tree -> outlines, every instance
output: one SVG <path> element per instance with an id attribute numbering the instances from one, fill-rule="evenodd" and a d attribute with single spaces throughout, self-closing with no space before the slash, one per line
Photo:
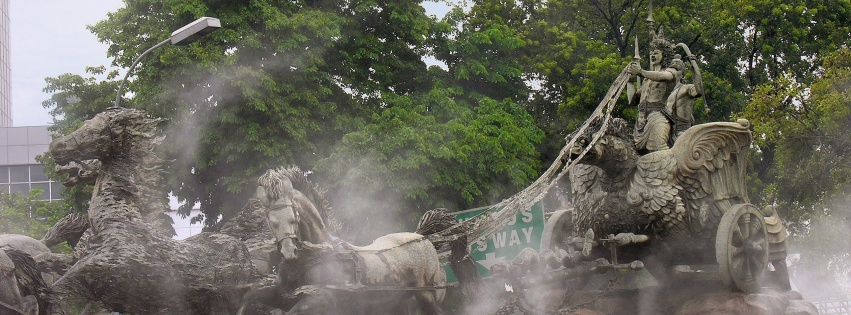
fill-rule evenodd
<path id="1" fill-rule="evenodd" d="M 358 140 L 366 133 L 394 130 L 395 117 L 404 117 L 407 124 L 434 118 L 434 123 L 420 126 L 451 142 L 456 152 L 424 155 L 441 169 L 423 183 L 423 179 L 395 173 L 401 179 L 395 187 L 404 209 L 426 209 L 420 205 L 426 193 L 439 201 L 427 203 L 460 206 L 480 205 L 499 199 L 534 178 L 538 164 L 534 147 L 540 136 L 516 103 L 527 96 L 519 63 L 511 53 L 524 43 L 517 33 L 505 24 L 489 22 L 496 17 L 483 11 L 471 19 L 461 11 L 454 12 L 454 22 L 469 21 L 466 30 L 454 30 L 454 24 L 431 20 L 418 2 L 379 1 L 278 3 L 274 1 L 255 1 L 247 4 L 200 1 L 181 3 L 150 1 L 127 1 L 127 6 L 91 28 L 101 40 L 108 43 L 116 65 L 128 65 L 140 52 L 167 35 L 164 30 L 172 29 L 203 14 L 221 18 L 224 28 L 185 48 L 164 46 L 141 62 L 128 86 L 135 96 L 121 103 L 147 110 L 151 115 L 170 118 L 164 158 L 175 161 L 168 170 L 171 190 L 190 206 L 198 201 L 209 225 L 222 215 L 227 219 L 246 200 L 256 178 L 263 170 L 283 164 L 299 164 L 325 179 L 324 185 L 343 192 L 359 183 L 342 180 L 350 170 L 330 167 L 330 161 L 313 170 L 316 161 L 331 156 L 342 159 L 349 146 L 391 145 L 390 140 L 369 143 Z M 64 102 L 66 94 L 84 94 L 77 90 L 115 87 L 115 81 L 97 82 L 63 76 L 52 80 L 50 91 L 56 93 L 49 105 L 67 129 L 110 104 L 87 98 L 85 104 Z M 474 176 L 458 172 L 459 154 L 469 154 L 480 160 Z M 432 53 L 451 65 L 449 71 L 427 70 L 421 57 Z M 495 170 L 483 170 L 485 158 L 492 160 Z M 487 28 L 486 36 L 474 31 L 479 27 Z M 421 144 L 435 144 L 434 138 Z M 496 141 L 487 145 L 476 141 Z"/>
<path id="2" fill-rule="evenodd" d="M 12 194 L 0 193 L 0 234 L 21 234 L 40 239 L 54 223 L 61 219 L 68 210 L 65 203 L 37 200 L 42 193 L 39 189 L 33 189 L 27 195 L 16 193 Z"/>
<path id="3" fill-rule="evenodd" d="M 168 168 L 168 188 L 189 206 L 199 202 L 208 224 L 233 216 L 252 191 L 253 181 L 264 169 L 294 163 L 314 172 L 342 203 L 358 191 L 392 191 L 401 215 L 409 219 L 430 206 L 464 207 L 479 206 L 504 197 L 536 176 L 533 170 L 552 161 L 566 134 L 574 129 L 600 101 L 617 73 L 632 59 L 634 37 L 646 56 L 648 0 L 572 1 L 524 1 L 474 0 L 468 9 L 455 8 L 440 22 L 427 16 L 419 1 L 271 1 L 236 2 L 215 0 L 170 1 L 128 0 L 126 6 L 91 28 L 107 44 L 115 66 L 128 66 L 142 51 L 169 36 L 168 32 L 203 15 L 221 18 L 224 28 L 187 47 L 161 47 L 141 62 L 128 85 L 134 96 L 121 103 L 146 110 L 154 116 L 170 118 L 164 159 L 175 161 Z M 770 95 L 759 91 L 772 83 L 776 92 L 789 87 L 806 89 L 819 71 L 823 56 L 841 46 L 851 24 L 848 1 L 711 1 L 657 1 L 654 10 L 655 26 L 663 28 L 667 38 L 685 43 L 698 55 L 712 113 L 696 110 L 697 121 L 725 120 L 746 109 L 749 100 Z M 108 106 L 117 83 L 113 72 L 104 82 L 67 74 L 49 81 L 48 91 L 56 93 L 45 105 L 53 108 L 59 127 L 65 131 Z M 755 168 L 759 181 L 770 186 L 776 146 L 763 144 Z M 426 67 L 422 57 L 431 55 L 447 67 Z M 615 115 L 631 118 L 636 109 L 619 106 Z M 499 165 L 486 172 L 472 165 Z M 67 95 L 76 95 L 82 102 L 67 103 Z M 103 68 L 92 68 L 91 74 L 103 74 Z M 491 131 L 493 126 L 512 126 L 503 130 Z M 527 153 L 531 144 L 540 155 Z"/>
<path id="4" fill-rule="evenodd" d="M 346 210 L 342 215 L 368 229 L 363 231 L 352 231 L 362 240 L 368 240 L 386 231 L 410 230 L 424 211 L 438 207 L 458 210 L 495 203 L 519 190 L 537 177 L 540 166 L 535 148 L 543 135 L 522 107 L 508 100 L 498 101 L 484 97 L 474 106 L 456 100 L 460 89 L 437 87 L 424 96 L 385 98 L 389 107 L 374 115 L 372 121 L 361 130 L 347 134 L 329 157 L 321 161 L 318 167 L 337 179 L 333 192 Z"/>
<path id="5" fill-rule="evenodd" d="M 409 93 L 421 83 L 416 73 L 425 73 L 425 65 L 418 56 L 431 22 L 418 2 L 370 1 L 341 2 L 301 1 L 283 3 L 276 1 L 229 2 L 212 0 L 187 2 L 126 1 L 126 6 L 90 28 L 102 41 L 110 44 L 109 54 L 115 58 L 114 65 L 128 66 L 142 51 L 169 36 L 167 32 L 201 16 L 220 17 L 224 28 L 187 47 L 163 47 L 153 52 L 139 64 L 127 88 L 134 93 L 133 99 L 122 99 L 122 104 L 147 110 L 151 115 L 170 118 L 164 158 L 176 161 L 169 166 L 169 188 L 189 207 L 199 202 L 209 225 L 215 223 L 219 216 L 232 217 L 253 190 L 253 182 L 263 170 L 283 164 L 297 164 L 309 169 L 318 157 L 325 156 L 344 134 L 360 128 L 374 109 L 384 105 L 376 96 L 385 93 Z M 61 98 L 50 103 L 62 126 L 72 126 L 81 119 L 92 115 L 85 106 L 99 112 L 109 103 L 88 103 L 84 106 L 63 103 Z M 73 86 L 56 84 L 52 92 L 72 93 Z M 87 86 L 115 86 L 114 82 L 87 82 Z"/>
<path id="6" fill-rule="evenodd" d="M 851 160 L 849 156 L 851 145 L 847 136 L 851 129 L 851 95 L 847 92 L 851 86 L 851 50 L 844 48 L 825 56 L 823 67 L 812 79 L 813 84 L 804 84 L 787 77 L 783 80 L 761 86 L 754 94 L 753 99 L 743 114 L 750 119 L 757 134 L 755 142 L 761 149 L 766 148 L 772 152 L 772 163 L 765 173 L 764 203 L 776 204 L 789 224 L 792 233 L 803 246 L 811 251 L 812 259 L 819 259 L 833 270 L 847 270 L 847 256 L 850 251 L 846 242 L 842 242 L 851 214 L 847 197 L 851 182 Z"/>

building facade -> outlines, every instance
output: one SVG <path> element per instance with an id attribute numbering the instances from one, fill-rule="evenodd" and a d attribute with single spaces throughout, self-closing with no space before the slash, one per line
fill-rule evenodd
<path id="1" fill-rule="evenodd" d="M 12 127 L 11 98 L 11 82 L 10 33 L 9 28 L 10 24 L 9 13 L 9 0 L 0 0 L 0 127 Z"/>
<path id="2" fill-rule="evenodd" d="M 44 173 L 45 165 L 37 162 L 35 157 L 47 152 L 51 138 L 48 126 L 31 126 L 27 127 L 0 127 L 0 192 L 28 194 L 31 189 L 40 189 L 42 193 L 38 200 L 60 200 L 60 194 L 64 187 L 61 183 L 49 180 Z"/>

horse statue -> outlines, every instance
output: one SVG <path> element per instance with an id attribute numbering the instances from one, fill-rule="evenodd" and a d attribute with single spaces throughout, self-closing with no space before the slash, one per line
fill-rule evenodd
<path id="1" fill-rule="evenodd" d="M 42 277 L 35 260 L 26 252 L 3 244 L 0 248 L 0 315 L 46 315 L 50 312 L 49 290 Z"/>
<path id="2" fill-rule="evenodd" d="M 777 269 L 782 271 L 788 290 L 788 276 L 785 272 L 786 242 L 786 231 L 773 208 L 760 210 L 749 204 L 745 180 L 748 149 L 752 141 L 748 121 L 743 119 L 736 122 L 717 122 L 693 126 L 683 133 L 670 149 L 653 152 L 640 156 L 636 151 L 629 127 L 623 119 L 615 118 L 598 141 L 591 141 L 602 126 L 601 118 L 593 122 L 584 134 L 573 135 L 575 145 L 570 150 L 571 158 L 578 159 L 587 146 L 592 146 L 570 173 L 575 208 L 572 220 L 574 236 L 590 230 L 602 238 L 621 233 L 639 233 L 649 236 L 650 241 L 634 247 L 633 258 L 640 258 L 652 249 L 658 258 L 671 264 L 700 264 L 717 260 L 721 263 L 731 263 L 734 270 L 746 273 L 763 268 L 758 261 L 767 259 Z M 724 262 L 721 256 L 728 246 L 732 255 Z M 725 221 L 729 213 L 741 214 Z M 739 290 L 755 284 L 740 284 Z M 721 251 L 706 251 L 713 246 Z M 743 278 L 753 279 L 755 274 Z M 730 226 L 726 231 L 722 226 Z"/>
<path id="3" fill-rule="evenodd" d="M 149 118 L 143 111 L 121 108 L 110 108 L 86 121 L 79 128 L 67 135 L 56 139 L 50 144 L 49 151 L 59 166 L 95 159 L 100 163 L 94 188 L 87 212 L 91 235 L 82 255 L 52 287 L 58 294 L 57 300 L 64 306 L 72 298 L 81 298 L 98 303 L 113 311 L 137 314 L 232 314 L 238 307 L 240 298 L 250 284 L 260 278 L 243 243 L 232 237 L 220 234 L 202 233 L 181 241 L 174 240 L 161 226 L 159 219 L 167 209 L 165 193 L 162 189 L 161 161 L 153 151 L 163 138 L 157 135 L 160 119 Z"/>
<path id="4" fill-rule="evenodd" d="M 408 314 L 408 302 L 412 296 L 423 314 L 442 314 L 440 306 L 445 294 L 446 277 L 441 267 L 435 246 L 425 235 L 414 233 L 394 233 L 377 238 L 372 244 L 365 246 L 355 246 L 342 241 L 330 234 L 325 222 L 326 216 L 300 191 L 293 188 L 291 176 L 298 173 L 279 168 L 268 171 L 258 179 L 259 184 L 258 193 L 265 202 L 268 225 L 274 236 L 283 259 L 276 284 L 285 293 L 296 292 L 295 297 L 285 307 L 289 309 L 288 315 L 303 314 Z"/>

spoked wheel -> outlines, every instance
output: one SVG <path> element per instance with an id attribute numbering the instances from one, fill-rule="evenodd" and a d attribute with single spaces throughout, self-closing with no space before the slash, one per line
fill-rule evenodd
<path id="1" fill-rule="evenodd" d="M 769 243 L 768 243 L 765 220 L 757 208 L 751 204 L 738 204 L 725 212 L 719 224 L 716 239 L 716 259 L 719 265 L 719 269 L 722 280 L 733 290 L 748 293 L 754 293 L 760 289 L 761 283 L 768 268 Z"/>

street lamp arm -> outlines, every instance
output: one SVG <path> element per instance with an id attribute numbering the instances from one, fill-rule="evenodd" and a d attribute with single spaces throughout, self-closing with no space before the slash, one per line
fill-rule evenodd
<path id="1" fill-rule="evenodd" d="M 118 107 L 124 86 L 130 74 L 138 63 L 145 55 L 169 42 L 175 45 L 187 45 L 193 42 L 215 30 L 221 27 L 221 23 L 219 19 L 210 17 L 202 17 L 194 21 L 173 32 L 170 37 L 143 52 L 140 56 L 137 57 L 128 69 L 124 77 L 119 86 L 114 102 L 113 106 Z"/>
<path id="2" fill-rule="evenodd" d="M 119 86 L 118 91 L 116 97 L 114 101 L 114 107 L 118 107 L 120 98 L 121 97 L 123 88 L 130 74 L 134 68 L 145 55 L 154 50 L 169 42 L 172 38 L 167 38 L 169 39 L 164 40 L 156 45 L 144 51 L 141 55 L 136 58 L 129 68 Z"/>

